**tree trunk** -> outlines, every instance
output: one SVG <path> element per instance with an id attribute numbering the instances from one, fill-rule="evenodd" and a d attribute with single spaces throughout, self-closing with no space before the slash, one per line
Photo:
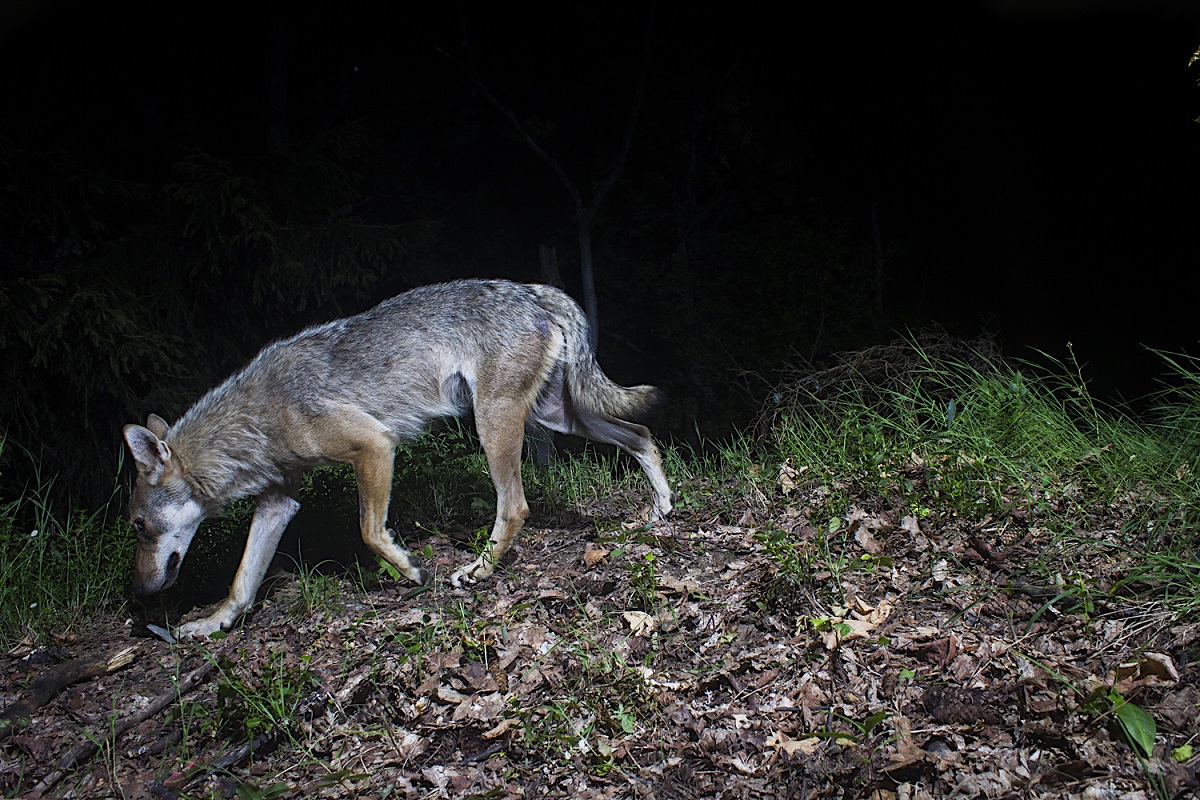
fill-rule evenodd
<path id="1" fill-rule="evenodd" d="M 874 304 L 876 316 L 876 327 L 881 327 L 883 323 L 883 305 L 885 270 L 881 231 L 879 222 L 878 209 L 879 204 L 878 200 L 873 200 L 871 206 L 871 224 L 875 246 L 876 264 L 874 295 Z"/>
<path id="2" fill-rule="evenodd" d="M 581 260 L 580 265 L 582 285 L 583 305 L 589 324 L 589 341 L 594 351 L 597 347 L 599 326 L 598 317 L 598 303 L 596 294 L 591 239 L 591 230 L 592 212 L 581 205 L 577 210 L 578 224 L 578 234 Z"/>
<path id="3" fill-rule="evenodd" d="M 580 251 L 583 306 L 589 322 L 589 339 L 594 350 L 598 340 L 598 303 L 596 293 L 591 238 L 591 228 L 596 212 L 601 206 L 608 192 L 622 174 L 637 126 L 641 107 L 644 98 L 651 58 L 654 12 L 653 5 L 647 14 L 643 52 L 643 62 L 627 125 L 613 166 L 595 190 L 589 203 L 585 204 L 581 193 L 557 161 L 544 150 L 518 118 L 512 108 L 500 102 L 485 84 L 470 57 L 469 42 L 467 63 L 457 62 L 471 78 L 487 100 L 500 110 L 527 145 L 556 174 L 575 203 Z"/>

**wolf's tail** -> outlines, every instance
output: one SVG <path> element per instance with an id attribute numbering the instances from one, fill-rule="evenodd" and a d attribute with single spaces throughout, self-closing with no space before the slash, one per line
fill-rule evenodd
<path id="1" fill-rule="evenodd" d="M 623 387 L 615 383 L 604 373 L 596 362 L 589 335 L 589 323 L 583 311 L 575 301 L 562 292 L 552 290 L 553 296 L 542 296 L 543 306 L 550 309 L 563 329 L 565 344 L 561 359 L 566 387 L 573 402 L 590 410 L 629 421 L 644 419 L 653 413 L 665 400 L 665 394 L 657 387 L 646 385 Z"/>
<path id="2" fill-rule="evenodd" d="M 585 335 L 583 342 L 585 350 L 574 352 L 574 360 L 567 363 L 566 382 L 572 400 L 579 405 L 591 410 L 629 421 L 641 420 L 651 415 L 665 401 L 665 394 L 659 388 L 649 385 L 622 387 L 614 382 L 600 369 L 591 352 Z"/>

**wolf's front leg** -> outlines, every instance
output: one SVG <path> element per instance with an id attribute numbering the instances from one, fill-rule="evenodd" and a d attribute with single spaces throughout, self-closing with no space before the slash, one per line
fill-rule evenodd
<path id="1" fill-rule="evenodd" d="M 268 490 L 258 498 L 244 553 L 228 597 L 213 613 L 203 619 L 187 623 L 178 629 L 178 638 L 205 638 L 218 631 L 230 629 L 234 623 L 252 605 L 285 528 L 300 507 L 300 503 L 283 490 Z"/>
<path id="2" fill-rule="evenodd" d="M 519 497 L 519 505 L 507 504 L 502 493 L 496 520 L 488 543 L 476 559 L 454 571 L 449 578 L 451 585 L 460 589 L 492 576 L 496 566 L 508 551 L 528 514 L 529 510 L 522 492 Z M 519 484 L 516 491 L 520 492 Z"/>

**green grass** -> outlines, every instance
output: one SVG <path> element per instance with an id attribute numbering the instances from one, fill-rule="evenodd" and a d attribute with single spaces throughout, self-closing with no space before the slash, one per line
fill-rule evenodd
<path id="1" fill-rule="evenodd" d="M 1077 364 L 1043 359 L 1041 366 L 1004 361 L 984 342 L 966 343 L 926 336 L 851 354 L 820 372 L 797 372 L 778 387 L 752 432 L 703 449 L 663 447 L 664 460 L 680 512 L 735 525 L 749 512 L 769 555 L 784 578 L 805 586 L 817 575 L 871 566 L 843 556 L 850 532 L 839 526 L 851 505 L 874 498 L 933 523 L 1025 512 L 1056 533 L 1053 562 L 1030 565 L 1048 583 L 1065 581 L 1081 594 L 1144 594 L 1149 586 L 1179 616 L 1200 609 L 1200 560 L 1196 530 L 1200 519 L 1200 362 L 1179 354 L 1160 353 L 1170 374 L 1151 411 L 1138 417 L 1095 401 Z M 81 511 L 56 513 L 54 481 L 36 476 L 27 495 L 0 503 L 0 646 L 69 630 L 77 620 L 120 605 L 127 596 L 135 540 L 123 519 Z M 484 458 L 470 429 L 448 424 L 398 452 L 393 515 L 404 525 L 472 530 L 490 521 L 496 501 Z M 558 456 L 547 466 L 523 465 L 527 493 L 540 524 L 564 524 L 574 517 L 602 513 L 630 514 L 647 502 L 645 480 L 631 459 L 590 448 Z M 806 496 L 806 517 L 822 534 L 814 548 L 785 533 L 775 516 L 792 500 L 786 492 L 821 487 Z M 304 485 L 307 492 L 334 492 L 350 510 L 358 503 L 350 470 L 335 468 Z M 1093 585 L 1088 559 L 1115 551 L 1135 565 L 1114 585 Z M 1079 536 L 1079 520 L 1094 518 L 1108 508 L 1121 525 L 1117 536 Z M 314 572 L 303 579 L 303 604 L 322 606 L 330 592 Z M 653 586 L 654 563 L 629 562 L 643 583 Z"/>
<path id="2" fill-rule="evenodd" d="M 216 714 L 217 726 L 221 733 L 235 742 L 251 741 L 261 734 L 281 733 L 291 737 L 303 703 L 319 681 L 309 668 L 310 656 L 293 654 L 282 650 L 249 656 L 244 653 L 219 665 Z M 246 664 L 253 665 L 252 669 L 245 669 Z"/>
<path id="3" fill-rule="evenodd" d="M 1200 435 L 1200 364 L 1179 356 L 1163 356 L 1175 373 L 1171 385 L 1157 396 L 1158 408 L 1141 418 L 1095 401 L 1077 364 L 1046 359 L 1042 366 L 1009 363 L 984 350 L 964 350 L 963 343 L 907 341 L 851 355 L 822 373 L 797 375 L 775 391 L 773 408 L 760 420 L 756 452 L 763 462 L 757 484 L 779 479 L 781 469 L 794 484 L 820 484 L 822 508 L 809 509 L 815 525 L 831 520 L 818 553 L 768 526 L 761 538 L 784 577 L 801 584 L 815 568 L 835 573 L 848 565 L 839 559 L 839 522 L 851 503 L 881 502 L 894 508 L 896 499 L 917 518 L 981 520 L 1015 512 L 1028 512 L 1057 533 L 1053 561 L 1034 565 L 1048 582 L 1066 574 L 1079 591 L 1099 591 L 1091 585 L 1088 564 L 1103 548 L 1124 548 L 1141 569 L 1107 592 L 1154 584 L 1180 616 L 1200 606 L 1196 524 L 1200 514 L 1200 486 L 1196 474 Z M 1080 525 L 1101 517 L 1120 522 L 1120 536 L 1103 540 L 1075 534 Z"/>
<path id="4" fill-rule="evenodd" d="M 43 480 L 34 468 L 34 486 L 24 496 L 0 503 L 0 646 L 7 648 L 27 637 L 37 639 L 49 632 L 66 636 L 77 621 L 86 620 L 99 611 L 116 607 L 127 591 L 134 551 L 134 535 L 125 522 L 111 519 L 102 512 L 56 512 L 52 504 L 55 497 L 53 480 Z"/>

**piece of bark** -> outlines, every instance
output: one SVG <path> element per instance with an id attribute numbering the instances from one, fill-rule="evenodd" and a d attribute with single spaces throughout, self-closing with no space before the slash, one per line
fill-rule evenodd
<path id="1" fill-rule="evenodd" d="M 131 664 L 140 651 L 140 646 L 136 644 L 121 649 L 107 657 L 94 655 L 74 659 L 49 669 L 29 686 L 25 693 L 0 714 L 0 741 L 29 724 L 34 712 L 51 701 L 66 688 L 76 683 L 114 672 Z"/>

